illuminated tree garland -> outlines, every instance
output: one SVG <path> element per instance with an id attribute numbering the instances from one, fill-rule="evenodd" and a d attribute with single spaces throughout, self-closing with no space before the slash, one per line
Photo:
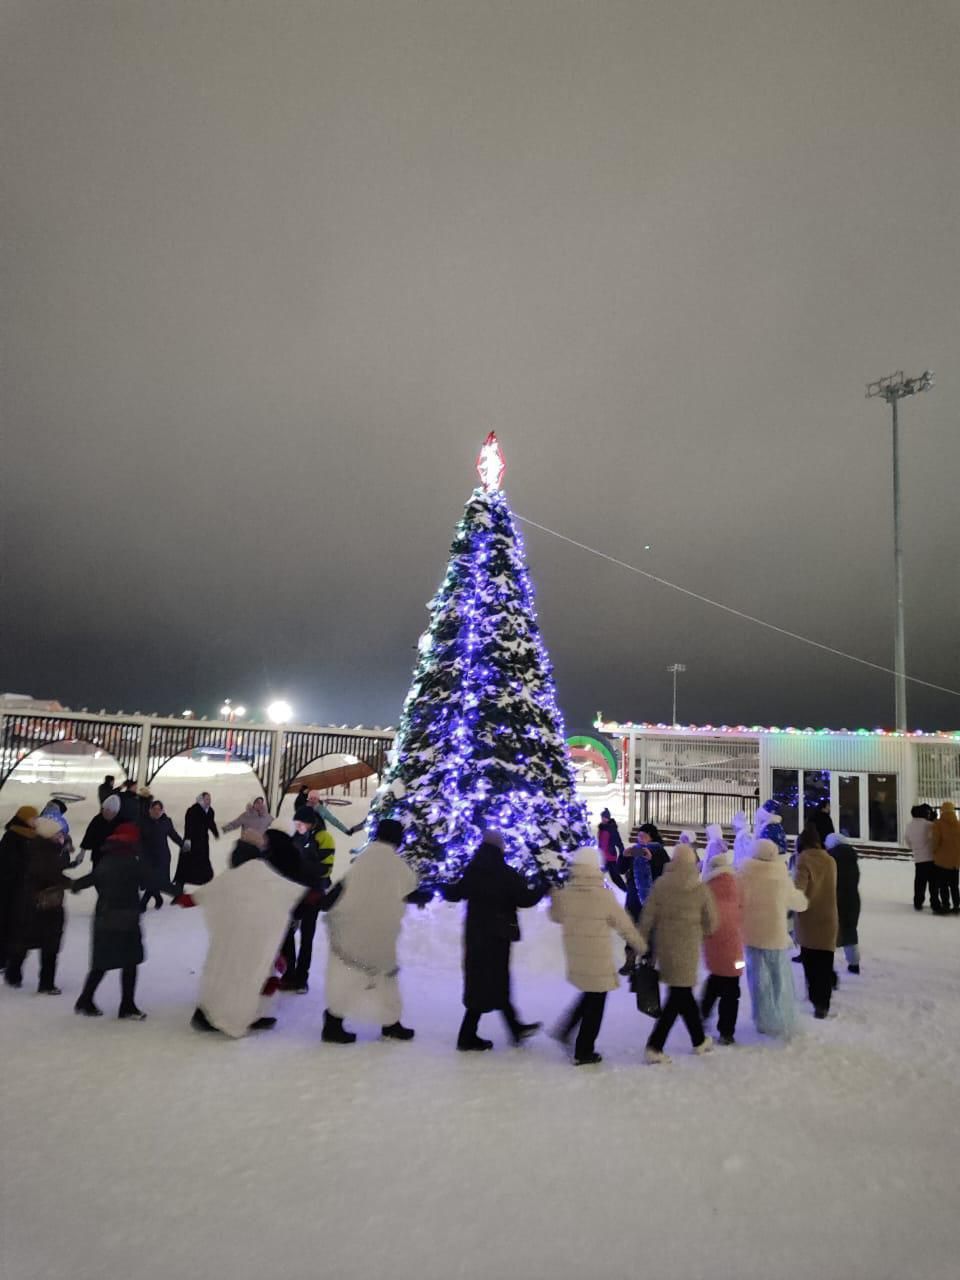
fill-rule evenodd
<path id="1" fill-rule="evenodd" d="M 371 809 L 371 818 L 397 817 L 405 828 L 403 853 L 427 883 L 455 880 L 478 845 L 483 828 L 494 827 L 503 833 L 509 860 L 529 872 L 535 870 L 531 847 L 539 850 L 536 861 L 553 880 L 561 874 L 571 852 L 590 841 L 585 811 L 576 796 L 562 717 L 556 703 L 551 667 L 536 620 L 533 592 L 526 569 L 523 544 L 502 491 L 503 457 L 492 432 L 477 459 L 482 485 L 473 492 L 455 534 L 445 580 L 429 605 L 430 623 L 420 642 L 420 653 L 398 731 L 393 765 Z"/>

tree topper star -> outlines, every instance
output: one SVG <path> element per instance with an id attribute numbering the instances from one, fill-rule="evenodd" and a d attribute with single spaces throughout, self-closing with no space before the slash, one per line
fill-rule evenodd
<path id="1" fill-rule="evenodd" d="M 477 458 L 476 467 L 483 488 L 487 491 L 500 490 L 502 486 L 502 481 L 506 466 L 504 457 L 495 433 L 491 431 L 486 438 Z"/>

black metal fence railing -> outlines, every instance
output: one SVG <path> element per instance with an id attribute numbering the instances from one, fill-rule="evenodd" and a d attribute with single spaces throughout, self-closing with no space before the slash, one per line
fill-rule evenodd
<path id="1" fill-rule="evenodd" d="M 637 823 L 651 822 L 658 826 L 705 827 L 714 823 L 731 830 L 734 813 L 743 811 L 751 823 L 760 801 L 754 794 L 709 793 L 656 788 L 637 790 Z"/>

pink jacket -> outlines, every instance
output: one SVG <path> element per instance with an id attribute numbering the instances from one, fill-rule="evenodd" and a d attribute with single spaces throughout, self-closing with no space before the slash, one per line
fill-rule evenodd
<path id="1" fill-rule="evenodd" d="M 717 928 L 704 942 L 704 960 L 709 973 L 717 976 L 730 977 L 739 976 L 743 970 L 743 939 L 739 887 L 736 879 L 729 869 L 713 874 L 706 884 L 713 895 L 720 922 Z"/>

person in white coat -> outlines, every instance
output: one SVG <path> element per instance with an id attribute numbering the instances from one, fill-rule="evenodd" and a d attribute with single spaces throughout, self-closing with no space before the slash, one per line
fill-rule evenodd
<path id="1" fill-rule="evenodd" d="M 257 1016 L 264 984 L 270 978 L 288 926 L 290 913 L 305 893 L 304 887 L 283 877 L 260 857 L 254 844 L 237 846 L 243 861 L 175 900 L 180 906 L 202 906 L 210 939 L 200 985 L 198 1004 L 190 1025 L 201 1031 L 220 1031 L 233 1038 L 243 1037 L 249 1031 L 273 1028 L 276 1018 Z M 250 833 L 251 841 L 258 838 L 256 833 Z"/>
<path id="2" fill-rule="evenodd" d="M 792 943 L 787 928 L 787 911 L 805 911 L 808 904 L 805 894 L 793 886 L 786 863 L 773 839 L 757 839 L 754 844 L 752 856 L 739 872 L 740 894 L 747 977 L 755 1026 L 762 1034 L 789 1038 L 795 1030 L 796 1018 L 792 972 L 787 953 Z"/>
<path id="3" fill-rule="evenodd" d="M 407 901 L 416 893 L 419 878 L 398 852 L 404 834 L 401 824 L 393 819 L 380 819 L 375 839 L 357 856 L 341 882 L 331 891 L 332 905 L 327 916 L 329 942 L 326 981 L 326 1007 L 322 1035 L 324 1042 L 346 1044 L 356 1041 L 356 1034 L 343 1028 L 345 1016 L 372 1005 L 377 1012 L 382 1034 L 386 1039 L 411 1040 L 415 1032 L 401 1024 L 402 1001 L 398 980 L 397 945 Z"/>
<path id="4" fill-rule="evenodd" d="M 911 808 L 911 817 L 906 825 L 904 836 L 906 845 L 912 851 L 915 867 L 913 904 L 915 910 L 921 911 L 928 893 L 931 908 L 936 911 L 938 904 L 933 856 L 933 838 L 935 827 L 932 810 L 929 805 L 921 804 Z"/>
<path id="5" fill-rule="evenodd" d="M 549 917 L 562 926 L 568 981 L 583 992 L 553 1032 L 555 1038 L 566 1044 L 575 1028 L 579 1028 L 574 1051 L 574 1065 L 589 1065 L 602 1061 L 594 1046 L 601 1025 L 607 993 L 618 987 L 617 968 L 612 949 L 612 932 L 616 931 L 639 956 L 647 950 L 645 939 L 605 883 L 600 867 L 600 849 L 587 847 L 577 851 L 572 861 L 570 875 L 563 887 L 552 892 Z"/>

